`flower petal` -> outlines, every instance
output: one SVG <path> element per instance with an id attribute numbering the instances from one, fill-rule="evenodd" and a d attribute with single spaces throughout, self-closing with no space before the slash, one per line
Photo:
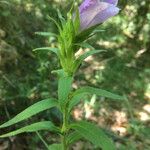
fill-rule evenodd
<path id="1" fill-rule="evenodd" d="M 99 12 L 88 25 L 87 28 L 91 27 L 98 24 L 102 23 L 111 17 L 116 15 L 117 14 L 118 14 L 120 9 L 119 8 L 115 6 L 110 4 L 110 6 L 109 6 L 104 10 Z"/>
<path id="2" fill-rule="evenodd" d="M 106 3 L 114 4 L 116 6 L 118 4 L 118 0 L 103 0 L 103 2 L 108 2 Z"/>
<path id="3" fill-rule="evenodd" d="M 80 30 L 83 30 L 88 28 L 90 23 L 91 23 L 96 16 L 105 10 L 109 7 L 112 6 L 111 4 L 107 3 L 101 2 L 98 0 L 97 1 L 97 2 L 91 5 L 85 9 L 80 14 Z"/>
<path id="4" fill-rule="evenodd" d="M 80 5 L 79 10 L 80 14 L 81 13 L 89 7 L 95 4 L 96 2 L 97 4 L 99 0 L 84 0 L 84 2 Z"/>

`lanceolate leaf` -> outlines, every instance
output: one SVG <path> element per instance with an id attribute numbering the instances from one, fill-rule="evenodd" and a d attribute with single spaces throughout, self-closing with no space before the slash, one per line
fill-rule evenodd
<path id="1" fill-rule="evenodd" d="M 48 15 L 48 19 L 53 22 L 54 22 L 57 27 L 59 30 L 60 32 L 61 30 L 61 28 L 57 21 L 53 18 L 49 16 Z"/>
<path id="2" fill-rule="evenodd" d="M 48 121 L 44 121 L 42 122 L 38 122 L 27 126 L 14 131 L 8 133 L 0 136 L 0 138 L 2 138 L 12 136 L 25 132 L 35 132 L 41 130 L 45 130 L 59 132 L 59 128 L 56 127 L 52 122 Z"/>
<path id="3" fill-rule="evenodd" d="M 79 93 L 81 94 L 74 95 L 71 100 L 69 104 L 69 110 L 68 108 L 69 112 L 70 112 L 72 108 L 76 105 L 82 100 L 84 100 L 84 99 L 87 94 L 88 93 Z"/>
<path id="4" fill-rule="evenodd" d="M 83 87 L 79 89 L 74 92 L 72 98 L 70 102 L 70 106 L 69 107 L 71 111 L 71 108 L 75 105 L 80 102 L 81 98 L 82 98 L 86 95 L 91 94 L 96 94 L 96 95 L 112 99 L 113 100 L 121 100 L 119 101 L 125 100 L 125 97 L 123 96 L 117 95 L 112 93 L 105 90 L 100 89 L 92 87 L 90 87 L 86 86 L 88 87 Z"/>
<path id="5" fill-rule="evenodd" d="M 79 32 L 80 22 L 79 10 L 76 6 L 76 12 L 74 21 L 74 25 L 75 33 L 77 34 Z M 73 15 L 73 17 L 74 17 L 74 16 Z"/>
<path id="6" fill-rule="evenodd" d="M 53 144 L 49 146 L 49 150 L 63 150 L 63 149 L 61 144 Z"/>
<path id="7" fill-rule="evenodd" d="M 37 48 L 32 50 L 35 51 L 50 51 L 58 55 L 58 53 L 59 49 L 57 48 L 45 47 L 41 47 L 43 48 Z"/>
<path id="8" fill-rule="evenodd" d="M 57 9 L 57 13 L 60 20 L 62 27 L 66 22 L 65 18 L 64 18 L 59 10 L 60 9 Z"/>
<path id="9" fill-rule="evenodd" d="M 74 143 L 82 138 L 82 136 L 79 132 L 75 131 L 73 132 L 72 133 L 68 135 L 67 140 L 68 145 L 69 144 L 73 144 Z"/>
<path id="10" fill-rule="evenodd" d="M 99 128 L 91 123 L 84 121 L 80 121 L 82 122 L 78 122 L 73 124 L 72 123 L 70 127 L 80 133 L 83 137 L 91 142 L 95 145 L 102 148 L 102 150 L 115 150 L 115 147 L 111 139 L 106 136 L 102 129 Z"/>
<path id="11" fill-rule="evenodd" d="M 88 51 L 86 52 L 82 55 L 77 58 L 74 64 L 74 69 L 75 71 L 84 60 L 85 59 L 90 56 L 94 54 L 100 53 L 101 52 L 105 52 L 105 50 L 91 50 L 93 51 Z"/>
<path id="12" fill-rule="evenodd" d="M 82 55 L 77 58 L 77 62 L 78 61 L 81 63 L 83 60 L 92 55 L 95 54 L 102 52 L 105 52 L 105 50 L 91 50 L 93 51 L 88 51 L 86 52 Z"/>
<path id="13" fill-rule="evenodd" d="M 53 36 L 51 37 L 57 37 L 57 34 L 49 32 L 35 32 L 35 34 L 42 36 L 49 37 Z"/>
<path id="14" fill-rule="evenodd" d="M 75 41 L 75 43 L 79 43 L 85 41 L 85 39 L 89 38 L 91 33 L 100 25 L 96 25 L 92 27 L 83 31 L 79 32 L 80 33 L 76 36 Z"/>
<path id="15" fill-rule="evenodd" d="M 64 71 L 63 69 L 59 69 L 61 70 L 56 70 L 52 71 L 52 73 L 56 73 L 57 74 L 59 79 L 58 84 L 58 97 L 61 108 L 65 107 L 64 106 L 64 105 L 68 99 L 68 96 L 72 88 L 72 83 L 73 79 L 72 77 L 67 75 Z"/>
<path id="16" fill-rule="evenodd" d="M 57 69 L 59 70 L 54 70 L 50 72 L 57 75 L 58 75 L 59 78 L 64 77 L 64 73 L 63 69 Z"/>
<path id="17" fill-rule="evenodd" d="M 89 44 L 85 42 L 81 43 L 78 43 L 74 44 L 84 48 L 89 48 L 90 50 L 94 50 L 95 48 Z"/>
<path id="18" fill-rule="evenodd" d="M 1 125 L 0 128 L 8 127 L 9 126 L 15 124 L 28 118 L 42 111 L 49 109 L 58 105 L 58 103 L 56 99 L 47 99 L 40 101 L 30 106 L 23 111 L 7 122 Z"/>
<path id="19" fill-rule="evenodd" d="M 123 100 L 126 98 L 123 96 L 119 96 L 121 95 L 114 94 L 105 90 L 104 90 L 97 88 L 87 86 L 82 88 L 81 88 L 77 90 L 76 90 L 74 94 L 76 95 L 77 94 L 84 93 L 82 92 L 87 93 L 96 94 L 96 95 L 109 98 L 116 100 Z"/>
<path id="20" fill-rule="evenodd" d="M 104 32 L 106 30 L 102 30 L 98 29 L 100 30 L 97 29 L 92 32 L 95 33 Z"/>
<path id="21" fill-rule="evenodd" d="M 100 32 L 104 32 L 106 30 L 96 30 L 98 29 L 95 30 L 91 33 L 89 37 L 91 37 Z"/>
<path id="22" fill-rule="evenodd" d="M 62 74 L 60 75 L 63 75 L 59 78 L 58 89 L 58 96 L 59 102 L 61 106 L 62 107 L 63 107 L 68 98 L 68 96 L 70 92 L 71 91 L 73 78 L 70 76 L 64 74 L 66 73 Z"/>

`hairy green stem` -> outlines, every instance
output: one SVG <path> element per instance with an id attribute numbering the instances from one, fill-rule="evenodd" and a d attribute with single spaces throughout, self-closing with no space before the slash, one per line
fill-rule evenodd
<path id="1" fill-rule="evenodd" d="M 68 111 L 69 107 L 69 103 L 71 99 L 70 94 L 71 93 L 69 93 L 64 106 L 62 108 L 63 119 L 63 123 L 61 131 L 62 135 L 61 136 L 61 142 L 63 150 L 69 150 L 69 146 L 67 142 L 67 138 L 69 130 L 69 124 L 70 112 Z"/>
<path id="2" fill-rule="evenodd" d="M 62 144 L 63 150 L 68 150 L 66 140 L 66 136 L 65 133 L 62 137 Z"/>
<path id="3" fill-rule="evenodd" d="M 63 150 L 68 150 L 68 147 L 66 139 L 67 138 L 68 130 L 68 114 L 67 107 L 65 107 L 63 114 L 63 120 L 62 131 L 63 135 L 62 136 L 62 144 Z"/>

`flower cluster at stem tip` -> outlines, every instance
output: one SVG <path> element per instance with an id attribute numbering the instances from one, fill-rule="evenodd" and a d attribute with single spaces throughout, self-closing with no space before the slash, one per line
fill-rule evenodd
<path id="1" fill-rule="evenodd" d="M 72 14 L 72 10 L 68 13 L 68 17 L 67 20 L 61 18 L 61 26 L 59 26 L 59 33 L 60 33 L 58 38 L 59 48 L 60 49 L 59 56 L 60 62 L 63 69 L 67 74 L 72 75 L 75 73 L 79 66 L 79 63 L 77 66 L 75 54 L 79 47 L 79 45 L 89 37 L 96 27 L 104 22 L 108 19 L 117 14 L 118 14 L 119 10 L 121 10 L 117 7 L 118 1 L 119 0 L 84 0 L 80 6 L 78 7 L 74 6 L 75 10 Z"/>

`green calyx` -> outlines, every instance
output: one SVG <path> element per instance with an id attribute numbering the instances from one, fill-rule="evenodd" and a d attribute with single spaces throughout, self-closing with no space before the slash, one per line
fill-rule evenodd
<path id="1" fill-rule="evenodd" d="M 59 36 L 58 39 L 60 52 L 59 54 L 60 58 L 60 62 L 62 66 L 63 69 L 67 72 L 71 73 L 72 71 L 72 66 L 75 59 L 73 47 L 73 44 L 72 44 L 74 40 L 75 36 L 75 34 L 73 26 L 72 20 L 68 20 L 64 26 L 63 27 L 62 31 L 61 31 Z"/>
<path id="2" fill-rule="evenodd" d="M 70 75 L 72 75 L 73 74 L 75 70 L 74 69 L 75 55 L 76 47 L 74 43 L 75 43 L 76 36 L 78 32 L 79 26 L 79 15 L 76 15 L 75 18 L 71 17 L 72 15 L 70 11 L 68 14 L 67 20 L 66 20 L 62 23 L 61 24 L 62 27 L 60 31 L 59 30 L 59 35 L 58 40 L 60 52 L 59 51 L 59 56 L 61 65 L 65 72 L 66 72 Z"/>
<path id="3" fill-rule="evenodd" d="M 59 59 L 62 68 L 69 76 L 73 76 L 74 74 L 77 70 L 86 57 L 96 53 L 95 51 L 86 53 L 82 56 L 80 56 L 77 58 L 76 59 L 75 54 L 79 49 L 80 47 L 84 47 L 80 45 L 85 45 L 84 42 L 87 39 L 91 36 L 94 30 L 97 26 L 94 27 L 84 31 L 80 32 L 80 17 L 79 10 L 77 6 L 72 6 L 72 7 L 68 14 L 67 15 L 67 19 L 64 18 L 58 10 L 59 23 L 54 20 L 54 19 L 49 17 L 49 19 L 53 21 L 56 25 L 57 26 L 59 31 L 59 35 L 57 36 L 58 42 L 59 47 L 58 48 L 57 55 Z M 93 48 L 90 47 L 91 48 L 89 49 L 93 50 Z M 89 47 L 87 47 L 85 48 L 89 48 Z"/>

